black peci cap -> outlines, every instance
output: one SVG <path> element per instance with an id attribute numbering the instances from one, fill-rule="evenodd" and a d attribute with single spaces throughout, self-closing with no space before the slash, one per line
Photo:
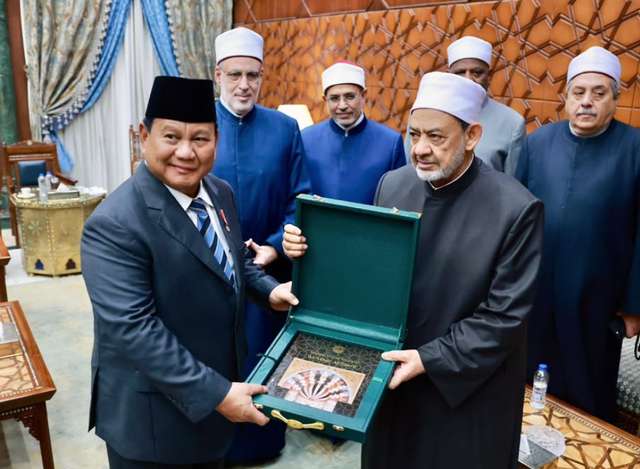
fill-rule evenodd
<path id="1" fill-rule="evenodd" d="M 148 118 L 160 118 L 192 123 L 216 122 L 216 116 L 213 81 L 206 79 L 191 79 L 168 76 L 156 76 L 149 99 L 145 115 Z"/>

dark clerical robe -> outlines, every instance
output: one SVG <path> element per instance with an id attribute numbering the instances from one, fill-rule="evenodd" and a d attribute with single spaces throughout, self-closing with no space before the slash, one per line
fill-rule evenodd
<path id="1" fill-rule="evenodd" d="M 386 393 L 363 450 L 363 469 L 504 469 L 516 467 L 524 397 L 526 338 L 526 320 L 533 304 L 543 238 L 543 205 L 514 179 L 494 170 L 476 157 L 468 170 L 456 181 L 437 190 L 417 177 L 414 167 L 409 166 L 389 173 L 381 180 L 376 198 L 376 205 L 423 213 L 410 302 L 405 349 L 418 349 L 426 372 Z"/>
<path id="2" fill-rule="evenodd" d="M 363 115 L 363 120 L 353 128 L 348 130 L 342 129 L 332 118 L 303 130 L 302 135 L 308 168 L 314 193 L 320 196 L 353 202 L 372 204 L 379 180 L 387 172 L 406 165 L 402 137 L 399 133 L 386 126 L 369 120 Z"/>
<path id="3" fill-rule="evenodd" d="M 256 105 L 245 117 L 236 117 L 218 101 L 216 107 L 219 136 L 216 161 L 212 173 L 230 184 L 236 196 L 238 211 L 242 233 L 244 240 L 251 238 L 260 245 L 269 244 L 279 252 L 280 260 L 279 264 L 267 266 L 267 271 L 284 280 L 291 267 L 282 250 L 282 237 L 285 224 L 294 222 L 295 198 L 299 193 L 310 193 L 311 187 L 304 160 L 304 150 L 297 122 L 282 113 Z M 284 432 L 286 425 L 272 422 L 267 426 L 246 425 L 238 432 L 228 459 L 234 461 L 242 461 L 276 456 L 284 446 Z M 276 318 L 249 302 L 246 306 L 246 324 L 248 351 L 244 375 L 249 374 L 259 360 L 258 353 L 264 353 L 283 326 L 286 314 Z M 277 273 L 275 267 L 281 267 Z"/>
<path id="4" fill-rule="evenodd" d="M 590 138 L 582 138 L 572 135 L 567 121 L 546 125 L 526 138 L 516 176 L 529 190 L 545 204 L 545 241 L 537 299 L 529 324 L 528 377 L 530 381 L 539 363 L 548 363 L 550 375 L 549 393 L 609 422 L 615 417 L 616 387 L 621 346 L 607 328 L 617 311 L 638 315 L 640 308 L 640 130 L 614 120 L 603 134 Z"/>

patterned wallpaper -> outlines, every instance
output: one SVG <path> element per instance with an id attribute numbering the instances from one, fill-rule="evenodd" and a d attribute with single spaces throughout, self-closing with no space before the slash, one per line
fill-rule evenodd
<path id="1" fill-rule="evenodd" d="M 446 63 L 446 48 L 453 40 L 464 35 L 476 35 L 492 43 L 494 47 L 493 74 L 490 91 L 494 98 L 510 106 L 525 116 L 529 133 L 545 123 L 564 119 L 563 97 L 569 61 L 578 53 L 593 45 L 601 45 L 616 54 L 622 62 L 622 89 L 616 117 L 622 121 L 640 127 L 640 0 L 503 0 L 484 2 L 470 2 L 403 8 L 397 6 L 434 3 L 430 2 L 378 0 L 325 1 L 234 0 L 234 23 L 257 30 L 265 39 L 265 77 L 259 103 L 274 108 L 283 103 L 300 103 L 308 105 L 315 123 L 329 117 L 321 97 L 321 72 L 341 58 L 356 62 L 366 70 L 369 102 L 366 112 L 369 117 L 403 132 L 422 75 L 428 71 L 444 70 Z M 343 5 L 350 13 L 327 14 L 327 4 Z"/>

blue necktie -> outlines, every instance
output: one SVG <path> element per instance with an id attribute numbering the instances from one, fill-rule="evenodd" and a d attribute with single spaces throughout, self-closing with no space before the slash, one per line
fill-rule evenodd
<path id="1" fill-rule="evenodd" d="M 230 281 L 233 286 L 234 278 L 233 271 L 224 250 L 223 245 L 216 232 L 212 224 L 204 202 L 199 198 L 193 200 L 189 208 L 192 211 L 197 215 L 197 228 L 207 244 L 214 254 L 216 259 L 222 267 L 226 276 Z"/>

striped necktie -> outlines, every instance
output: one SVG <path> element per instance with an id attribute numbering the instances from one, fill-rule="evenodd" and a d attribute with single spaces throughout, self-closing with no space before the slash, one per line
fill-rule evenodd
<path id="1" fill-rule="evenodd" d="M 197 215 L 197 228 L 207 244 L 214 254 L 216 259 L 222 267 L 226 276 L 230 281 L 233 286 L 234 278 L 233 271 L 224 250 L 223 245 L 216 232 L 210 218 L 203 200 L 199 198 L 192 200 L 189 209 Z"/>

